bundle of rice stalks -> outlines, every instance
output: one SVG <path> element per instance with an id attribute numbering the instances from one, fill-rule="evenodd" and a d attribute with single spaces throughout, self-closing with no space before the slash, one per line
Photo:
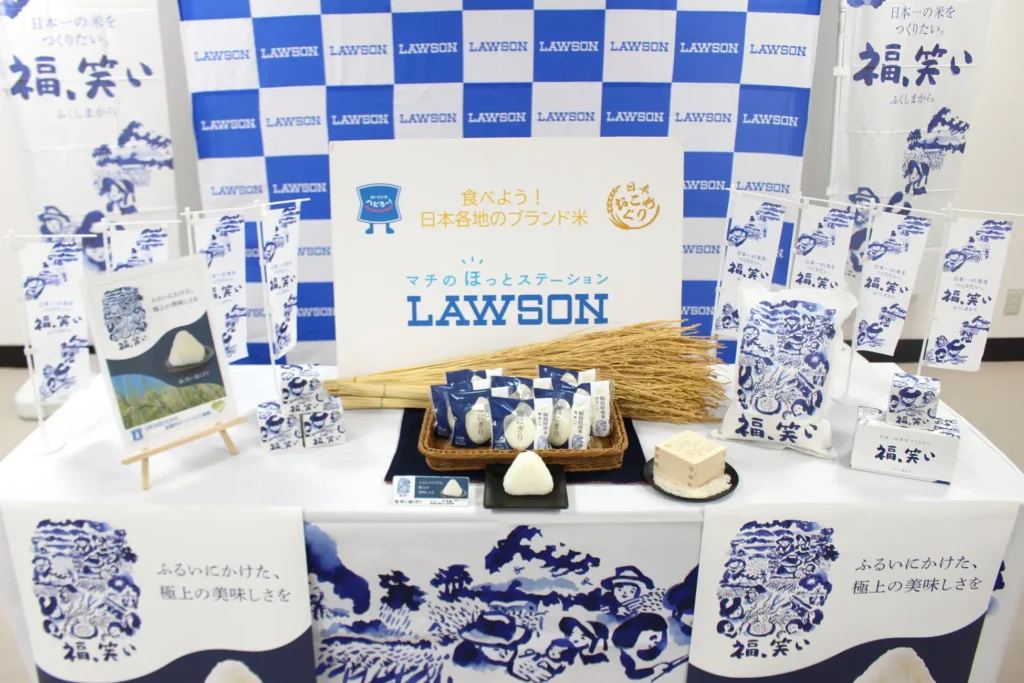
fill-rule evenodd
<path id="1" fill-rule="evenodd" d="M 614 395 L 625 417 L 675 423 L 713 422 L 712 413 L 725 402 L 724 387 L 714 374 L 718 346 L 713 338 L 692 336 L 698 325 L 680 326 L 677 321 L 654 321 L 594 332 L 574 334 L 554 340 L 450 359 L 435 363 L 324 382 L 329 392 L 342 398 L 345 409 L 395 407 L 428 407 L 430 400 L 429 385 L 444 384 L 446 370 L 503 368 L 505 375 L 535 377 L 538 363 L 578 370 L 597 368 L 600 379 L 614 379 Z"/>

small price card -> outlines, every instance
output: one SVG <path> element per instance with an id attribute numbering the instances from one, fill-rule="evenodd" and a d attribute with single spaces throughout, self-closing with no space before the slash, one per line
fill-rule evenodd
<path id="1" fill-rule="evenodd" d="M 394 505 L 411 506 L 430 506 L 443 507 L 466 506 L 469 502 L 469 477 L 423 476 L 396 476 L 393 481 L 393 501 Z"/>

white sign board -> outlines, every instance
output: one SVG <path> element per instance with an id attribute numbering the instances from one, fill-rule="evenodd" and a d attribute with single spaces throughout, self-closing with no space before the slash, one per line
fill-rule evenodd
<path id="1" fill-rule="evenodd" d="M 299 508 L 201 507 L 39 503 L 13 503 L 3 506 L 3 519 L 39 679 L 48 683 L 100 683 L 109 681 L 214 683 L 272 681 L 314 682 L 313 652 L 302 516 Z"/>
<path id="2" fill-rule="evenodd" d="M 1018 501 L 919 501 L 907 504 L 790 504 L 711 506 L 706 510 L 688 682 L 759 681 L 854 681 L 872 683 L 895 680 L 968 682 L 978 640 L 1019 506 Z M 892 678 L 896 670 L 914 674 Z"/>
<path id="3" fill-rule="evenodd" d="M 211 287 L 203 255 L 194 255 L 160 264 L 91 278 L 84 286 L 93 338 L 107 384 L 123 445 L 137 449 L 162 445 L 184 434 L 189 434 L 235 418 L 237 413 L 221 335 L 215 333 L 211 313 Z"/>
<path id="4" fill-rule="evenodd" d="M 402 140 L 337 142 L 331 148 L 334 286 L 339 371 L 342 376 L 379 371 L 645 321 L 679 317 L 681 301 L 683 212 L 683 149 L 679 139 L 644 138 L 556 139 L 517 139 Z"/>

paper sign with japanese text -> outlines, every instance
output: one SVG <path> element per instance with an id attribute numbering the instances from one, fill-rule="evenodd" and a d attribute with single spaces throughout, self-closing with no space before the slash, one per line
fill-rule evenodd
<path id="1" fill-rule="evenodd" d="M 82 252 L 76 241 L 55 239 L 21 243 L 16 246 L 19 263 L 28 334 L 27 343 L 33 356 L 34 372 L 33 380 L 40 400 L 65 399 L 89 377 L 88 350 L 88 326 L 80 286 L 83 273 Z"/>
<path id="2" fill-rule="evenodd" d="M 336 142 L 331 147 L 332 216 L 336 329 L 339 371 L 342 376 L 379 371 L 652 320 L 679 318 L 682 269 L 683 148 L 680 140 L 651 138 L 530 138 L 372 141 Z"/>
<path id="3" fill-rule="evenodd" d="M 1013 222 L 1004 220 L 989 220 L 965 216 L 957 219 L 950 227 L 933 313 L 933 319 L 925 359 L 927 366 L 967 371 L 979 371 L 996 305 L 1004 266 L 1007 258 Z"/>
<path id="4" fill-rule="evenodd" d="M 732 201 L 730 223 L 726 239 L 726 251 L 720 276 L 721 284 L 714 317 L 714 333 L 722 339 L 736 339 L 739 324 L 739 286 L 741 282 L 751 281 L 769 285 L 773 275 L 787 209 L 786 204 L 738 193 Z"/>
<path id="5" fill-rule="evenodd" d="M 808 205 L 801 210 L 799 234 L 794 252 L 795 263 L 790 288 L 836 289 L 845 286 L 844 267 L 847 261 L 854 214 L 844 209 Z"/>
<path id="6" fill-rule="evenodd" d="M 870 241 L 866 249 L 862 284 L 858 299 L 857 320 L 855 330 L 855 344 L 857 348 L 886 355 L 893 355 L 905 322 L 920 264 L 924 253 L 928 232 L 933 224 L 931 219 L 915 215 L 905 216 L 893 213 L 880 213 L 875 218 Z"/>
<path id="7" fill-rule="evenodd" d="M 967 683 L 984 620 L 1019 507 L 1019 501 L 948 501 L 889 504 L 783 503 L 759 505 L 709 506 L 705 514 L 688 683 L 795 681 L 937 681 Z M 893 672 L 913 673 L 892 679 Z"/>
<path id="8" fill-rule="evenodd" d="M 232 362 L 248 357 L 248 323 L 246 302 L 245 221 L 244 212 L 195 216 L 191 220 L 197 253 L 204 256 L 210 279 L 216 328 L 221 335 L 227 361 Z"/>
<path id="9" fill-rule="evenodd" d="M 314 683 L 313 648 L 302 512 L 297 508 L 200 507 L 47 503 L 5 503 L 1 512 L 39 681 L 47 683 L 103 683 L 111 680 L 138 683 Z"/>
<path id="10" fill-rule="evenodd" d="M 90 278 L 85 284 L 86 302 L 93 340 L 106 381 L 121 439 L 126 448 L 137 450 L 162 445 L 174 439 L 235 418 L 237 412 L 221 336 L 215 333 L 211 317 L 211 287 L 203 255 L 194 255 L 159 264 Z"/>

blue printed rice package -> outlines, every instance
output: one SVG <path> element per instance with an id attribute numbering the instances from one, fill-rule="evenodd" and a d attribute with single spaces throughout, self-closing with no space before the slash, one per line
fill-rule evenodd
<path id="1" fill-rule="evenodd" d="M 576 395 L 573 391 L 567 391 L 560 389 L 549 390 L 537 389 L 535 400 L 542 399 L 550 399 L 552 403 L 550 422 L 547 435 L 549 449 L 563 449 L 568 448 L 572 425 L 572 410 Z"/>
<path id="2" fill-rule="evenodd" d="M 492 376 L 490 380 L 493 396 L 527 399 L 533 399 L 535 389 L 540 388 L 549 389 L 553 388 L 553 380 L 544 378 L 536 379 L 507 376 Z"/>
<path id="3" fill-rule="evenodd" d="M 475 370 L 465 369 L 453 371 L 446 371 L 446 384 L 450 386 L 463 383 L 472 383 L 474 378 L 485 380 L 495 376 L 499 376 L 503 374 L 503 368 L 501 368 L 486 370 Z"/>
<path id="4" fill-rule="evenodd" d="M 258 404 L 257 417 L 263 447 L 270 450 L 286 450 L 303 446 L 303 434 L 300 416 L 283 413 L 280 403 L 273 401 Z"/>
<path id="5" fill-rule="evenodd" d="M 296 415 L 306 413 L 326 410 L 332 397 L 328 393 L 323 385 L 323 380 L 327 379 L 326 372 L 319 365 L 313 364 L 305 365 L 282 365 L 277 368 L 282 411 L 286 414 Z"/>
<path id="6" fill-rule="evenodd" d="M 343 445 L 346 441 L 346 432 L 344 422 L 344 413 L 342 403 L 339 399 L 332 397 L 331 401 L 325 405 L 323 410 L 302 415 L 302 427 L 304 443 L 306 448 L 335 445 Z"/>
<path id="7" fill-rule="evenodd" d="M 723 421 L 721 434 L 724 438 L 759 442 L 764 445 L 791 448 L 822 457 L 833 457 L 831 428 L 824 416 L 829 394 L 830 372 L 840 353 L 842 323 L 858 304 L 852 295 L 844 291 L 805 289 L 770 292 L 759 284 L 745 282 L 740 285 L 740 330 L 733 384 L 734 398 Z"/>
<path id="8" fill-rule="evenodd" d="M 550 378 L 557 381 L 574 386 L 585 383 L 597 380 L 597 370 L 593 369 L 582 371 L 571 370 L 545 365 L 538 365 L 538 377 L 543 378 Z"/>
<path id="9" fill-rule="evenodd" d="M 530 399 L 495 397 L 491 396 L 490 401 L 490 408 L 492 439 L 492 448 L 500 450 L 526 451 L 534 448 L 538 430 L 534 414 L 534 401 Z"/>
<path id="10" fill-rule="evenodd" d="M 448 404 L 451 410 L 453 421 L 451 442 L 454 447 L 474 448 L 485 446 L 491 441 L 490 396 L 490 390 L 454 389 L 449 392 Z"/>
<path id="11" fill-rule="evenodd" d="M 434 428 L 435 433 L 438 437 L 447 438 L 451 438 L 451 424 L 449 420 L 450 413 L 448 403 L 448 394 L 452 387 L 446 386 L 435 385 L 430 387 L 432 405 L 435 423 Z"/>

